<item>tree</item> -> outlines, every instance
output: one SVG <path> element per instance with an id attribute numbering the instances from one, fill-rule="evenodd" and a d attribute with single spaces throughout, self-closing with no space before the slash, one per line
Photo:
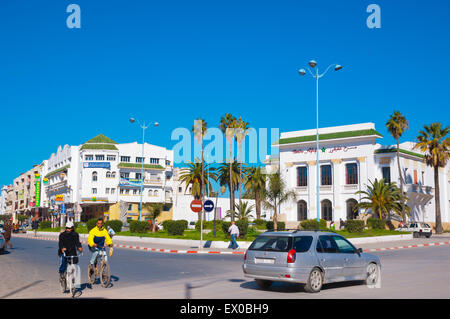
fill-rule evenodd
<path id="1" fill-rule="evenodd" d="M 236 204 L 237 212 L 234 212 L 235 218 L 239 220 L 244 220 L 248 221 L 249 218 L 253 217 L 252 214 L 253 208 L 254 210 L 255 205 L 249 205 L 249 201 L 241 201 L 240 203 Z M 224 217 L 231 217 L 231 215 L 232 211 L 228 211 L 226 216 Z"/>
<path id="2" fill-rule="evenodd" d="M 385 183 L 384 179 L 379 180 L 375 178 L 374 182 L 370 181 L 370 185 L 367 185 L 367 191 L 358 191 L 354 194 L 362 194 L 361 202 L 357 203 L 355 206 L 355 210 L 362 209 L 366 211 L 371 210 L 373 217 L 377 217 L 380 219 L 389 219 L 389 217 L 392 212 L 400 215 L 402 212 L 402 206 L 403 196 L 400 189 L 397 187 L 395 182 Z M 408 214 L 408 209 L 404 211 Z"/>
<path id="3" fill-rule="evenodd" d="M 248 194 L 252 196 L 255 200 L 256 219 L 261 219 L 261 203 L 265 196 L 266 176 L 263 172 L 261 166 L 255 167 L 248 167 L 245 171 L 245 187 Z"/>
<path id="4" fill-rule="evenodd" d="M 432 123 L 430 126 L 424 125 L 424 130 L 420 130 L 417 139 L 417 143 L 414 148 L 419 150 L 425 153 L 424 158 L 427 165 L 434 168 L 435 199 L 436 223 L 436 233 L 440 235 L 443 231 L 441 218 L 440 203 L 439 168 L 445 167 L 449 159 L 450 153 L 450 137 L 447 137 L 450 127 L 443 128 L 441 123 Z"/>
<path id="5" fill-rule="evenodd" d="M 274 230 L 277 231 L 277 220 L 278 206 L 282 204 L 287 202 L 296 200 L 296 195 L 294 191 L 286 189 L 286 185 L 284 180 L 282 180 L 279 172 L 268 175 L 268 185 L 265 194 L 265 198 L 263 202 L 266 208 L 270 209 L 274 212 L 273 217 L 274 226 Z"/>
<path id="6" fill-rule="evenodd" d="M 403 195 L 404 193 L 403 189 L 404 181 L 403 175 L 402 173 L 400 164 L 399 147 L 399 139 L 403 134 L 409 127 L 408 121 L 406 119 L 400 112 L 394 110 L 394 114 L 389 117 L 391 118 L 387 121 L 386 126 L 391 135 L 396 139 L 397 147 L 397 157 L 398 171 L 400 178 L 400 189 Z M 402 210 L 401 215 L 404 223 L 406 223 L 406 219 L 405 208 L 406 204 L 404 198 L 402 201 Z"/>
<path id="7" fill-rule="evenodd" d="M 231 177 L 230 174 L 230 168 L 227 163 L 223 163 L 219 165 L 217 169 L 217 173 L 218 181 L 222 189 L 223 194 L 225 189 L 223 187 L 227 186 L 230 191 L 230 198 L 233 198 L 234 202 L 234 191 L 242 181 L 240 180 L 239 171 L 239 164 L 235 159 L 231 165 Z M 235 212 L 235 204 L 230 204 L 230 210 Z M 234 221 L 234 214 L 231 214 L 232 221 Z"/>
<path id="8" fill-rule="evenodd" d="M 164 207 L 164 203 L 146 203 L 145 202 L 144 207 L 149 213 L 148 215 L 149 217 L 152 221 L 152 232 L 154 233 L 156 229 L 156 221 L 157 217 L 159 217 L 162 212 Z"/>
<path id="9" fill-rule="evenodd" d="M 235 134 L 235 139 L 236 139 L 240 155 L 240 168 L 239 175 L 241 180 L 243 179 L 242 176 L 242 165 L 243 161 L 242 148 L 242 143 L 248 133 L 249 126 L 249 122 L 244 122 L 241 117 L 236 121 L 236 126 L 237 128 Z M 241 205 L 242 196 L 241 195 L 241 187 L 243 183 L 239 183 L 239 204 Z"/>
<path id="10" fill-rule="evenodd" d="M 224 134 L 230 146 L 229 148 L 230 152 L 230 156 L 228 160 L 229 166 L 229 184 L 228 182 L 230 193 L 230 210 L 235 211 L 235 203 L 234 196 L 235 198 L 234 189 L 234 184 L 232 180 L 233 176 L 232 172 L 233 168 L 232 167 L 234 160 L 233 155 L 232 157 L 233 151 L 233 139 L 235 136 L 235 130 L 237 125 L 237 121 L 235 117 L 228 113 L 226 113 L 221 119 L 219 127 Z M 232 221 L 234 221 L 234 214 L 232 214 Z"/>

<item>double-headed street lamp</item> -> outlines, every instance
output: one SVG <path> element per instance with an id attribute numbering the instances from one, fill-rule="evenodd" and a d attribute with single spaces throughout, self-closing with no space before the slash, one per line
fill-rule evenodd
<path id="1" fill-rule="evenodd" d="M 152 122 L 148 124 L 144 123 L 142 124 L 137 120 L 133 118 L 130 118 L 130 123 L 134 123 L 137 121 L 139 125 L 142 129 L 143 130 L 142 145 L 142 151 L 141 164 L 142 162 L 141 169 L 141 185 L 140 200 L 139 217 L 139 221 L 142 221 L 142 201 L 144 182 L 144 155 L 145 135 L 145 130 L 151 126 L 155 126 L 155 127 L 159 126 L 159 122 Z"/>
<path id="2" fill-rule="evenodd" d="M 298 71 L 301 76 L 306 75 L 306 69 L 310 73 L 312 77 L 316 79 L 316 112 L 317 116 L 316 131 L 316 153 L 317 159 L 316 157 L 317 179 L 317 221 L 320 222 L 320 201 L 319 196 L 320 186 L 319 177 L 320 179 L 319 170 L 319 79 L 323 77 L 327 73 L 332 66 L 336 72 L 342 69 L 342 65 L 334 64 L 329 65 L 327 69 L 321 74 L 319 73 L 319 69 L 315 60 L 311 60 L 309 63 L 310 68 L 302 69 Z"/>

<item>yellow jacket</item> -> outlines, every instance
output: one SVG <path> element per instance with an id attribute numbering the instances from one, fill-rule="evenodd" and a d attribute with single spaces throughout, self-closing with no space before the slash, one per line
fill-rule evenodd
<path id="1" fill-rule="evenodd" d="M 93 247 L 95 243 L 96 244 L 100 247 L 104 247 L 105 243 L 107 245 L 112 245 L 112 240 L 108 233 L 108 232 L 104 227 L 100 230 L 96 225 L 89 233 L 88 239 L 88 243 L 89 247 Z"/>

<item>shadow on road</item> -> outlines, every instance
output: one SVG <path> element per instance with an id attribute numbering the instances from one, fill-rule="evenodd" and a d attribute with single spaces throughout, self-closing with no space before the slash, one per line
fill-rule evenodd
<path id="1" fill-rule="evenodd" d="M 42 280 L 38 280 L 28 285 L 24 286 L 9 293 L 5 295 L 1 296 L 0 295 L 0 299 L 7 298 L 17 293 L 29 288 L 38 284 L 44 281 Z"/>
<path id="2" fill-rule="evenodd" d="M 300 293 L 298 292 L 308 293 L 304 289 L 302 284 L 282 282 L 274 282 L 271 287 L 267 289 L 263 289 L 258 286 L 255 281 L 246 281 L 240 285 L 240 287 L 246 289 L 267 291 L 285 293 Z M 324 284 L 322 288 L 323 291 L 334 289 L 344 288 L 354 286 L 359 286 L 364 283 L 360 281 L 349 281 L 347 282 L 342 282 L 336 283 Z"/>

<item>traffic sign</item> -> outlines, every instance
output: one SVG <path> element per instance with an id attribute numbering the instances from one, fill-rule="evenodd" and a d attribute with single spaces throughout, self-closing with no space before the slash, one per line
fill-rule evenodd
<path id="1" fill-rule="evenodd" d="M 200 200 L 193 200 L 190 205 L 191 210 L 196 213 L 197 213 L 201 212 L 202 208 L 203 204 L 202 206 L 202 201 Z"/>
<path id="2" fill-rule="evenodd" d="M 204 209 L 206 212 L 210 212 L 213 211 L 214 207 L 214 205 L 213 201 L 209 200 L 206 200 L 204 203 Z"/>

